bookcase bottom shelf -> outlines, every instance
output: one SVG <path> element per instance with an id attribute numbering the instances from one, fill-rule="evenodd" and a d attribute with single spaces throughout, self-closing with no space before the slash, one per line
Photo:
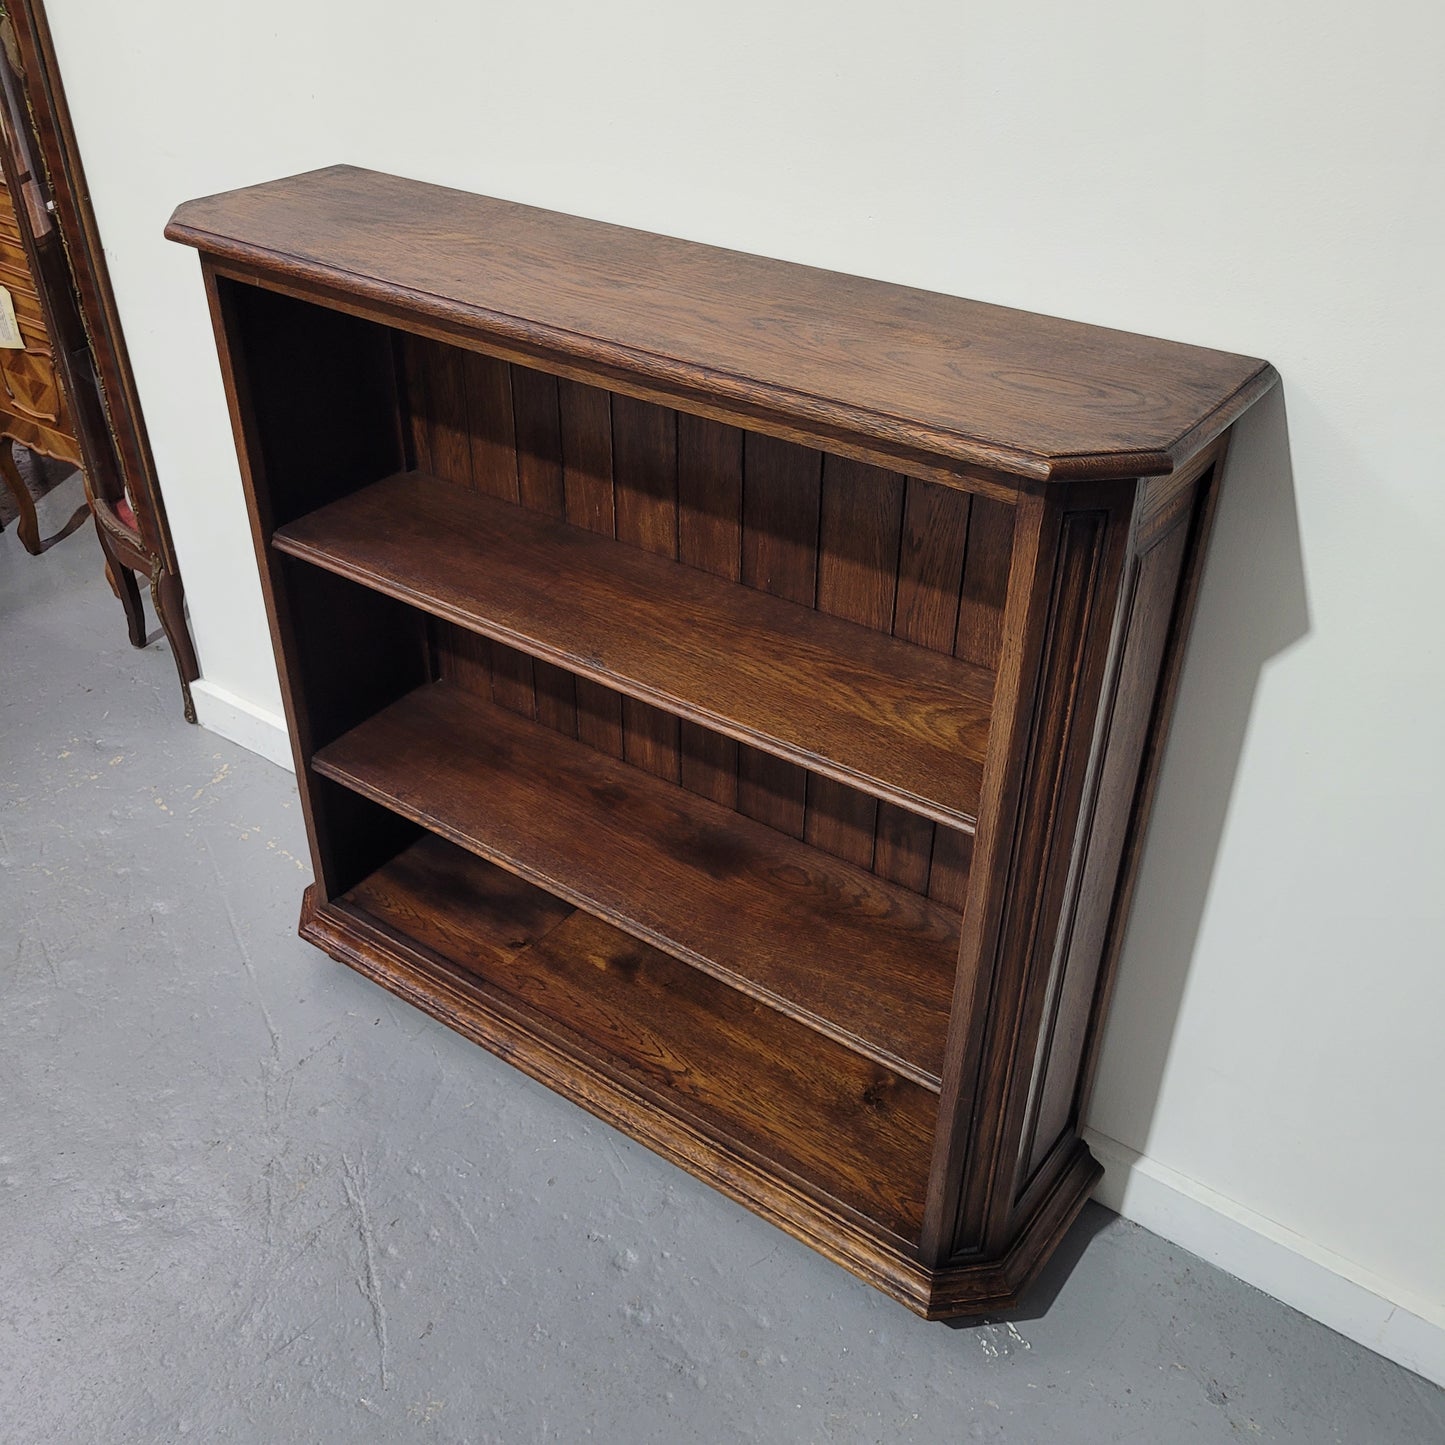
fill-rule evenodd
<path id="1" fill-rule="evenodd" d="M 315 754 L 312 770 L 500 866 L 825 1034 L 890 1071 L 938 1093 L 959 936 L 959 914 L 733 811 L 443 682 L 415 689 Z"/>
<path id="2" fill-rule="evenodd" d="M 649 1102 L 820 1190 L 904 1240 L 917 1237 L 937 1108 L 937 1096 L 746 995 L 440 838 L 426 836 L 342 897 L 341 906 L 399 943 L 434 958 L 490 1007 L 507 1012 Z"/>
<path id="3" fill-rule="evenodd" d="M 753 1210 L 922 1315 L 944 1317 L 999 1308 L 1014 1300 L 1081 1207 L 1099 1170 L 1082 1146 L 1007 1258 L 929 1270 L 915 1252 L 936 1121 L 937 1096 L 757 1001 L 442 839 L 427 834 L 334 902 L 307 889 L 300 935 Z"/>

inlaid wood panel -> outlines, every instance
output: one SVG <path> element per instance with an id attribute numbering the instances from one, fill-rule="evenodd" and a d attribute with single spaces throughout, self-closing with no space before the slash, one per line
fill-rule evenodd
<path id="1" fill-rule="evenodd" d="M 762 591 L 990 669 L 997 668 L 1015 509 L 1001 502 L 406 334 L 396 341 L 406 433 L 413 465 L 442 477 Z M 653 707 L 442 622 L 431 627 L 436 673 L 515 711 L 951 907 L 960 907 L 971 851 L 971 837 Z"/>

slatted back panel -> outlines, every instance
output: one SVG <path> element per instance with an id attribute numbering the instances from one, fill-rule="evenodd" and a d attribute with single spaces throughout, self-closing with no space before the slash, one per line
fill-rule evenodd
<path id="1" fill-rule="evenodd" d="M 408 335 L 399 340 L 409 442 L 417 468 L 761 590 L 989 668 L 997 667 L 1013 525 L 1008 505 Z M 962 907 L 971 838 L 554 667 L 439 622 L 432 633 L 437 673 L 526 716 L 951 906 Z"/>

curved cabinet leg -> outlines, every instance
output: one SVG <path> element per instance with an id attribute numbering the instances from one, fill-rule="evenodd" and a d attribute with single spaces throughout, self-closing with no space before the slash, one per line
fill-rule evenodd
<path id="1" fill-rule="evenodd" d="M 183 587 L 179 575 L 157 566 L 150 581 L 153 604 L 174 656 L 182 688 L 184 713 L 188 722 L 196 723 L 196 714 L 189 684 L 199 676 L 199 669 L 185 616 Z"/>
<path id="2" fill-rule="evenodd" d="M 14 440 L 6 437 L 0 440 L 0 477 L 13 495 L 19 512 L 17 524 L 17 536 L 27 552 L 38 556 L 43 550 L 39 534 L 38 520 L 34 503 L 29 491 L 15 464 L 13 453 Z"/>
<path id="3" fill-rule="evenodd" d="M 105 562 L 107 576 L 118 596 L 126 613 L 129 639 L 133 647 L 142 648 L 146 642 L 145 620 L 140 591 L 133 573 L 116 556 L 103 527 L 97 522 L 96 533 Z"/>

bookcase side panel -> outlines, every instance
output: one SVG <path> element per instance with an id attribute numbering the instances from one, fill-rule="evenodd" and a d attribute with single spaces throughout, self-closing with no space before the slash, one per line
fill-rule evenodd
<path id="1" fill-rule="evenodd" d="M 1043 1000 L 1043 1012 L 1027 1082 L 1023 1124 L 1014 1185 L 1014 1213 L 1026 1213 L 1077 1130 L 1076 1095 L 1089 1017 L 1148 729 L 1154 715 L 1164 651 L 1177 600 L 1189 528 L 1186 517 L 1145 551 L 1129 559 L 1116 661 L 1100 727 L 1098 752 L 1081 821 L 1067 901 L 1058 931 Z"/>
<path id="2" fill-rule="evenodd" d="M 1010 1242 L 992 1227 L 1001 1199 L 1011 1205 L 1012 1191 L 999 1189 L 999 1175 L 1012 1170 L 1021 1122 L 1009 1109 L 1012 1082 L 1037 1037 L 1054 937 L 1065 908 L 1072 853 L 1110 654 L 1134 502 L 1133 483 L 1078 486 L 1056 500 L 1029 499 L 1019 508 L 995 714 L 967 899 L 937 1147 L 923 1245 L 924 1257 L 939 1262 L 1002 1255 Z"/>
<path id="3" fill-rule="evenodd" d="M 206 281 L 293 751 L 315 875 L 325 896 L 336 896 L 387 859 L 415 835 L 413 826 L 312 776 L 308 764 L 315 750 L 427 678 L 425 631 L 414 611 L 364 588 L 281 556 L 269 545 L 275 528 L 385 475 L 403 463 L 403 452 L 389 332 L 373 323 L 213 274 L 207 266 Z"/>

